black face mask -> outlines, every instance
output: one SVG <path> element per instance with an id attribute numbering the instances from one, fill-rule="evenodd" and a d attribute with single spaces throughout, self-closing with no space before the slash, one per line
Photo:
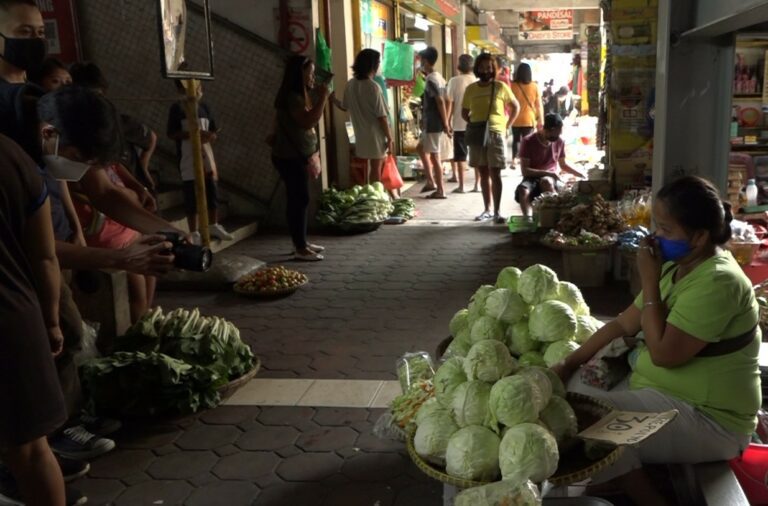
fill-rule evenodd
<path id="1" fill-rule="evenodd" d="M 559 138 L 559 136 L 546 136 L 547 140 L 551 142 L 556 142 Z"/>
<path id="2" fill-rule="evenodd" d="M 8 63 L 22 70 L 27 71 L 41 65 L 46 56 L 47 49 L 45 40 L 40 38 L 10 38 L 0 34 L 5 41 L 5 48 L 2 57 Z"/>
<path id="3" fill-rule="evenodd" d="M 486 82 L 491 81 L 495 75 L 491 72 L 487 72 L 485 73 L 479 73 L 478 76 L 481 81 Z"/>

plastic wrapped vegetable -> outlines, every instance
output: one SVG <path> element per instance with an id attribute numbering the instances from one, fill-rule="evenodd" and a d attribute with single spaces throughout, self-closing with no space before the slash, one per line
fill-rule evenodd
<path id="1" fill-rule="evenodd" d="M 461 429 L 451 436 L 446 452 L 446 472 L 450 475 L 468 480 L 483 481 L 493 481 L 499 476 L 499 446 L 500 440 L 497 435 L 485 427 L 473 425 Z"/>
<path id="2" fill-rule="evenodd" d="M 403 392 L 407 392 L 414 384 L 421 380 L 430 380 L 434 375 L 434 369 L 432 360 L 428 352 L 420 351 L 421 352 L 408 353 L 404 354 L 397 362 L 397 375 Z"/>
<path id="3" fill-rule="evenodd" d="M 508 480 L 512 483 L 523 483 L 527 480 L 542 482 L 554 474 L 558 465 L 559 455 L 557 443 L 553 435 L 549 431 L 537 424 L 531 423 L 524 423 L 509 428 L 506 432 L 499 447 L 499 462 L 503 480 Z"/>
<path id="4" fill-rule="evenodd" d="M 463 362 L 464 369 L 467 379 L 472 380 L 476 379 L 490 383 L 496 382 L 501 378 L 515 372 L 518 368 L 517 362 L 511 355 L 507 347 L 500 341 L 490 339 L 476 342 L 472 347 Z"/>
<path id="5" fill-rule="evenodd" d="M 452 412 L 457 423 L 460 427 L 464 427 L 472 425 L 481 425 L 485 424 L 489 417 L 489 398 L 491 389 L 490 385 L 482 381 L 475 380 L 463 383 L 455 390 L 452 403 Z"/>
<path id="6" fill-rule="evenodd" d="M 449 407 L 452 405 L 453 395 L 457 387 L 468 380 L 464 368 L 464 359 L 460 357 L 453 357 L 444 362 L 438 369 L 433 379 L 433 383 L 438 401 L 443 405 Z"/>
<path id="7" fill-rule="evenodd" d="M 483 486 L 470 488 L 463 491 L 458 494 L 455 499 L 454 506 L 542 506 L 542 501 L 537 486 L 530 481 L 517 485 L 509 481 L 498 481 Z"/>

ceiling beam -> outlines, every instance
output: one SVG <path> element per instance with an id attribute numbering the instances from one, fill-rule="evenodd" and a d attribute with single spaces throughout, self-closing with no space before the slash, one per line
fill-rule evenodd
<path id="1" fill-rule="evenodd" d="M 495 11 L 512 10 L 519 11 L 549 9 L 565 8 L 576 9 L 592 9 L 600 7 L 600 0 L 479 0 L 479 8 L 483 10 Z"/>

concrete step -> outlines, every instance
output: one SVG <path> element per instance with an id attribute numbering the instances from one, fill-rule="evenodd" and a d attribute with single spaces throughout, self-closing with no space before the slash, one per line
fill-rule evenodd
<path id="1" fill-rule="evenodd" d="M 255 234 L 258 230 L 258 222 L 255 216 L 228 216 L 225 206 L 219 209 L 219 220 L 222 226 L 235 237 L 229 241 L 223 241 L 212 239 L 211 246 L 211 250 L 215 253 L 225 249 Z M 185 231 L 189 230 L 183 205 L 181 205 L 162 211 L 163 218 L 176 227 Z"/>

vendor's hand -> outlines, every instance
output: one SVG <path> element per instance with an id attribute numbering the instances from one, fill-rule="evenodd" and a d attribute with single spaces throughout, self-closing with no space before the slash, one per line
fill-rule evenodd
<path id="1" fill-rule="evenodd" d="M 554 373 L 558 375 L 566 386 L 568 382 L 573 375 L 575 370 L 567 365 L 565 361 L 561 361 L 550 368 Z"/>
<path id="2" fill-rule="evenodd" d="M 54 357 L 60 355 L 63 349 L 64 338 L 61 330 L 59 326 L 55 326 L 47 329 L 48 334 L 49 342 L 51 349 L 52 354 Z"/>
<path id="3" fill-rule="evenodd" d="M 641 240 L 639 249 L 637 255 L 637 262 L 638 274 L 644 287 L 648 283 L 652 285 L 658 283 L 661 277 L 662 262 L 661 253 L 656 242 L 652 236 L 648 236 Z"/>
<path id="4" fill-rule="evenodd" d="M 156 276 L 161 275 L 173 270 L 174 266 L 174 256 L 167 252 L 173 247 L 170 242 L 166 241 L 163 235 L 142 236 L 139 240 L 124 248 L 119 250 L 112 250 L 117 256 L 116 263 L 116 267 L 133 273 Z"/>

